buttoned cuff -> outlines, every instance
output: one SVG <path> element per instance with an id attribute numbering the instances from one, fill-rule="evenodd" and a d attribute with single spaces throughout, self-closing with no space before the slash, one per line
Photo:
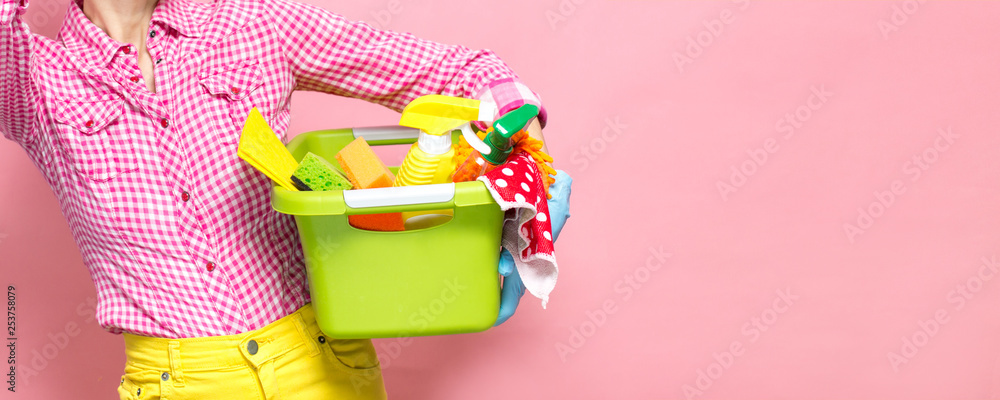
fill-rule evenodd
<path id="1" fill-rule="evenodd" d="M 547 118 L 547 113 L 541 102 L 540 96 L 529 89 L 524 83 L 517 79 L 513 78 L 506 78 L 492 81 L 476 96 L 479 100 L 491 102 L 497 105 L 499 112 L 498 117 L 503 115 L 526 104 L 531 104 L 539 107 L 539 112 L 538 119 L 542 127 L 546 126 Z"/>

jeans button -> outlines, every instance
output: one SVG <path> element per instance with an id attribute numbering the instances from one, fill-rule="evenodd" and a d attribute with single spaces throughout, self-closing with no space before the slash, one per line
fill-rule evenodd
<path id="1" fill-rule="evenodd" d="M 163 374 L 162 372 L 161 378 L 164 382 L 165 381 L 169 380 L 170 374 L 166 372 L 164 372 Z"/>
<path id="2" fill-rule="evenodd" d="M 248 343 L 247 347 L 247 351 L 248 351 L 250 355 L 255 355 L 258 351 L 258 343 L 254 340 L 250 340 Z"/>
<path id="3" fill-rule="evenodd" d="M 322 336 L 322 335 L 318 337 L 318 340 L 321 344 L 326 342 L 326 340 L 325 336 Z"/>

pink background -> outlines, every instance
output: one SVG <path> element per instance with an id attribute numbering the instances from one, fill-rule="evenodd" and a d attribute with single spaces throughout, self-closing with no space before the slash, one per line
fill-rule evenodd
<path id="1" fill-rule="evenodd" d="M 1000 347 L 1000 282 L 982 262 L 1000 253 L 1000 158 L 998 2 L 623 2 L 567 0 L 483 2 L 436 0 L 346 2 L 310 0 L 347 16 L 439 41 L 495 50 L 543 97 L 552 119 L 545 133 L 558 167 L 574 176 L 573 216 L 557 247 L 562 274 L 547 311 L 528 296 L 511 322 L 483 334 L 378 341 L 390 396 L 403 399 L 608 398 L 861 398 L 986 398 L 1000 395 L 997 364 Z M 0 148 L 0 249 L 3 283 L 18 286 L 19 363 L 41 366 L 34 377 L 19 376 L 19 399 L 113 398 L 124 361 L 121 338 L 104 332 L 90 319 L 94 289 L 51 192 L 19 147 L 7 141 Z M 394 123 L 395 113 L 362 102 L 310 94 L 296 94 L 292 131 Z M 35 0 L 28 18 L 37 32 L 53 36 L 61 21 L 65 0 Z M 672 257 L 647 264 L 651 251 L 661 249 Z M 848 236 L 843 224 L 860 224 L 864 234 Z M 786 113 L 800 126 L 788 135 Z M 725 195 L 718 190 L 721 181 L 735 186 Z M 949 128 L 956 139 L 935 139 Z M 678 69 L 675 56 L 691 57 Z M 830 92 L 822 101 L 813 90 Z"/>

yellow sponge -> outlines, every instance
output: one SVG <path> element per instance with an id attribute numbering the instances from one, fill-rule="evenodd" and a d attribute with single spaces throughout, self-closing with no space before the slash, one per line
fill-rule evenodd
<path id="1" fill-rule="evenodd" d="M 361 189 L 392 187 L 395 177 L 392 173 L 378 157 L 363 138 L 359 137 L 345 147 L 335 156 L 354 188 Z"/>
<path id="2" fill-rule="evenodd" d="M 355 189 L 365 189 L 387 187 L 392 187 L 395 177 L 392 173 L 378 157 L 363 138 L 359 137 L 345 147 L 336 155 L 336 159 Z M 352 226 L 362 229 L 380 231 L 404 231 L 404 223 L 401 213 L 384 214 L 356 215 L 349 216 L 349 221 Z"/>

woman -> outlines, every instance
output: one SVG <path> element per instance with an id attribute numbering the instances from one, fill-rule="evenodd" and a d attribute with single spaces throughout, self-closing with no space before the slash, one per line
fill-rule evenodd
<path id="1" fill-rule="evenodd" d="M 124 334 L 128 361 L 119 389 L 120 398 L 370 398 L 385 398 L 381 372 L 370 340 L 331 340 L 316 327 L 305 283 L 304 263 L 292 218 L 274 212 L 269 205 L 270 181 L 234 156 L 243 122 L 252 107 L 259 109 L 277 133 L 284 138 L 289 122 L 290 96 L 294 90 L 309 90 L 364 99 L 398 111 L 413 98 L 433 93 L 493 100 L 503 113 L 526 103 L 540 104 L 539 100 L 494 53 L 422 41 L 411 35 L 383 32 L 312 6 L 284 0 L 221 0 L 213 4 L 173 0 L 79 0 L 71 4 L 57 41 L 30 34 L 22 18 L 28 0 L 0 0 L 0 131 L 25 149 L 54 191 L 99 293 L 97 320 L 107 331 Z M 523 288 L 506 284 L 501 321 L 509 317 Z M 528 131 L 539 139 L 545 120 L 544 110 Z"/>

